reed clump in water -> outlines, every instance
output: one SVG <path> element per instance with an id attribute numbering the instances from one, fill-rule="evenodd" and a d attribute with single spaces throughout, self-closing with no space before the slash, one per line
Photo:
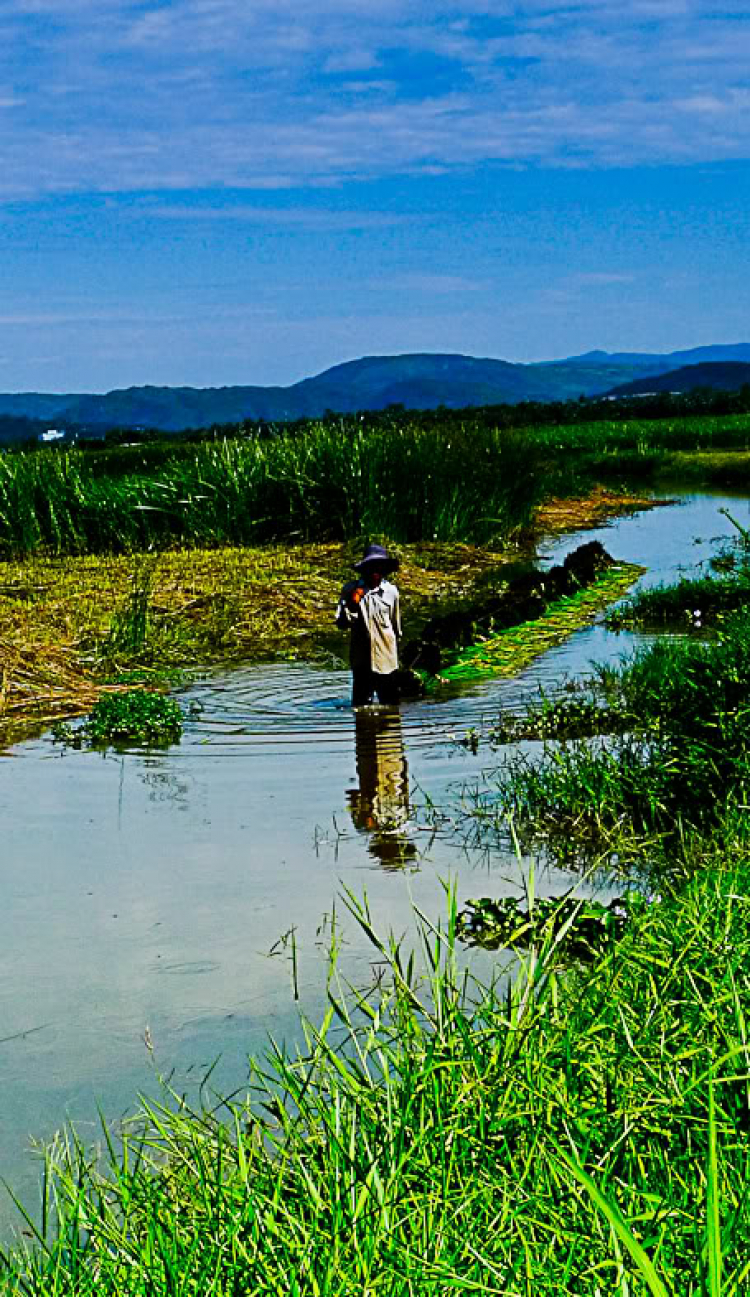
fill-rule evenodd
<path id="1" fill-rule="evenodd" d="M 666 629 L 703 632 L 721 625 L 729 616 L 750 606 L 750 534 L 725 507 L 720 511 L 735 527 L 735 537 L 710 559 L 710 574 L 682 579 L 675 583 L 639 591 L 629 599 L 622 602 L 607 615 L 606 624 L 613 629 L 628 627 Z"/>
<path id="2" fill-rule="evenodd" d="M 667 629 L 682 631 L 715 628 L 731 614 L 750 605 L 750 569 L 744 567 L 735 574 L 722 577 L 707 576 L 690 579 L 686 578 L 674 585 L 657 587 L 640 591 L 628 600 L 620 604 L 609 613 L 606 620 L 608 626 L 613 629 L 628 627 Z"/>
<path id="3" fill-rule="evenodd" d="M 381 969 L 374 990 L 348 992 L 331 968 L 329 1013 L 320 1025 L 305 1024 L 306 1046 L 297 1056 L 277 1047 L 253 1066 L 253 1091 L 247 1099 L 208 1099 L 195 1111 L 179 1095 L 148 1103 L 117 1138 L 104 1127 L 103 1157 L 95 1158 L 68 1132 L 47 1152 L 42 1221 L 28 1221 L 26 1245 L 4 1253 L 4 1291 L 35 1297 L 140 1297 L 177 1292 L 185 1297 L 224 1297 L 229 1293 L 417 1297 L 454 1292 L 590 1297 L 644 1293 L 681 1297 L 741 1295 L 750 1269 L 750 1118 L 745 984 L 750 948 L 746 895 L 750 886 L 750 860 L 746 843 L 730 854 L 705 842 L 688 862 L 692 880 L 682 892 L 644 909 L 590 965 L 561 968 L 553 935 L 525 955 L 512 985 L 458 973 L 455 958 L 456 901 L 442 933 L 422 919 L 422 951 L 416 960 L 378 938 L 366 907 L 357 910 Z"/>

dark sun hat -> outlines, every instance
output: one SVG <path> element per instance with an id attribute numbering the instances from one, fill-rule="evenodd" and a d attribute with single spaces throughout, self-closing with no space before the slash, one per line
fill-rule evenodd
<path id="1" fill-rule="evenodd" d="M 354 569 L 360 572 L 367 567 L 377 567 L 384 575 L 395 572 L 399 567 L 399 560 L 389 555 L 383 546 L 376 544 L 369 544 L 362 558 L 357 562 L 353 564 Z"/>

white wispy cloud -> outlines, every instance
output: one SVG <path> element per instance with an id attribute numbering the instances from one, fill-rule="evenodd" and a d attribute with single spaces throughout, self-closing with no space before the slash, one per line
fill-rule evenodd
<path id="1" fill-rule="evenodd" d="M 115 191 L 223 187 L 279 188 L 482 164 L 601 166 L 746 158 L 750 150 L 750 100 L 746 89 L 750 24 L 743 2 L 726 0 L 718 12 L 704 0 L 632 0 L 627 9 L 612 0 L 462 0 L 380 0 L 376 9 L 364 0 L 122 0 L 5 0 L 0 37 L 0 197 L 83 190 Z"/>
<path id="2" fill-rule="evenodd" d="M 478 292 L 485 290 L 488 284 L 484 281 L 461 275 L 442 273 L 425 273 L 407 272 L 396 277 L 389 276 L 365 285 L 367 289 L 390 292 L 400 291 L 420 293 L 427 295 Z"/>
<path id="3" fill-rule="evenodd" d="M 329 54 L 323 65 L 323 72 L 332 73 L 340 72 L 347 73 L 368 71 L 379 66 L 378 58 L 373 51 L 362 47 L 353 46 L 349 48 Z"/>
<path id="4" fill-rule="evenodd" d="M 628 284 L 633 283 L 635 278 L 632 274 L 617 272 L 609 272 L 603 271 L 599 272 L 584 273 L 569 277 L 568 281 L 572 286 L 584 288 L 592 287 Z"/>
<path id="5" fill-rule="evenodd" d="M 149 218 L 179 221 L 228 221 L 253 225 L 306 228 L 317 230 L 349 230 L 390 228 L 416 219 L 397 213 L 301 207 L 272 207 L 261 205 L 247 205 L 235 203 L 229 206 L 172 204 L 152 204 L 136 211 L 145 211 Z"/>

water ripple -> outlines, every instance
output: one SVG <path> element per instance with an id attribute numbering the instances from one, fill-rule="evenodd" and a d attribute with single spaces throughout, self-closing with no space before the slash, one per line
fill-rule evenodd
<path id="1" fill-rule="evenodd" d="M 300 664 L 266 664 L 211 677 L 192 686 L 182 697 L 191 713 L 181 749 L 241 751 L 249 745 L 290 746 L 300 744 L 351 745 L 356 721 L 349 700 L 349 673 Z M 561 678 L 560 669 L 551 662 L 555 652 L 546 656 L 547 668 L 535 664 L 515 680 L 487 681 L 445 689 L 429 698 L 403 702 L 400 709 L 402 730 L 410 747 L 437 744 L 495 718 L 500 708 L 513 708 L 545 681 L 551 692 Z M 375 714 L 382 710 L 376 705 L 370 710 Z"/>

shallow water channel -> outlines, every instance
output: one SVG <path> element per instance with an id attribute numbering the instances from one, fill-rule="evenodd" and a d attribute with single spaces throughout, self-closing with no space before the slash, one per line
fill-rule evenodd
<path id="1" fill-rule="evenodd" d="M 206 676 L 180 695 L 190 713 L 182 743 L 162 753 L 135 749 L 120 753 L 62 752 L 45 736 L 0 756 L 0 811 L 3 827 L 0 923 L 0 1173 L 34 1207 L 38 1167 L 29 1138 L 47 1139 L 70 1116 L 85 1138 L 95 1138 L 97 1103 L 113 1119 L 131 1108 L 138 1090 L 157 1091 L 155 1072 L 170 1074 L 175 1087 L 188 1089 L 220 1055 L 211 1083 L 226 1091 L 243 1086 L 248 1053 L 261 1053 L 268 1036 L 296 1038 L 300 1007 L 314 1018 L 323 1011 L 330 914 L 342 885 L 367 898 L 380 931 L 410 932 L 412 903 L 436 918 L 444 911 L 443 879 L 456 879 L 459 902 L 473 895 L 518 892 L 523 868 L 510 855 L 489 862 L 416 825 L 412 807 L 426 799 L 446 807 L 492 758 L 467 752 L 453 739 L 535 693 L 631 649 L 635 638 L 594 625 L 538 660 L 518 680 L 483 683 L 438 698 L 405 704 L 398 716 L 372 709 L 356 717 L 347 704 L 348 674 L 304 665 L 273 664 Z M 696 570 L 715 551 L 718 538 L 737 535 L 719 509 L 726 506 L 744 527 L 750 525 L 748 500 L 706 493 L 542 546 L 544 561 L 557 561 L 583 540 L 599 539 L 614 557 L 648 566 L 643 582 L 652 585 Z M 343 971 L 360 985 L 372 977 L 373 952 L 339 902 Z M 569 887 L 570 876 L 548 872 L 537 883 L 547 895 Z M 297 1004 L 291 942 L 278 940 L 295 927 Z M 7 1227 L 11 1208 L 0 1202 L 0 1225 Z M 496 957 L 477 951 L 479 965 Z"/>

